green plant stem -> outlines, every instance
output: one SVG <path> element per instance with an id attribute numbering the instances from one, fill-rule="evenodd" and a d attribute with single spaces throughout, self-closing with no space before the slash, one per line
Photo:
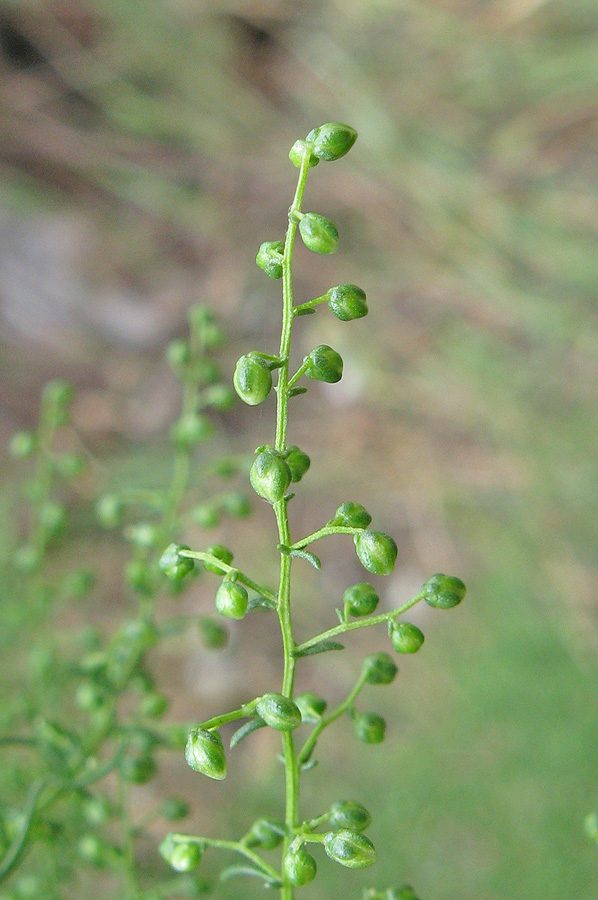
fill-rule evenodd
<path id="1" fill-rule="evenodd" d="M 125 900 L 135 900 L 139 891 L 137 875 L 135 849 L 135 830 L 132 824 L 130 812 L 130 801 L 129 786 L 121 776 L 119 780 L 119 793 L 122 831 L 122 837 L 124 848 L 123 861 L 124 877 L 127 892 Z"/>
<path id="2" fill-rule="evenodd" d="M 289 546 L 289 549 L 302 549 L 312 543 L 327 536 L 335 534 L 345 534 L 354 535 L 362 533 L 365 529 L 357 527 L 347 526 L 326 525 L 302 539 Z"/>
<path id="3" fill-rule="evenodd" d="M 229 850 L 241 854 L 251 861 L 264 871 L 273 881 L 279 882 L 281 879 L 280 873 L 278 872 L 255 852 L 241 842 L 203 837 L 199 837 L 178 833 L 174 833 L 169 836 L 175 842 L 189 844 L 194 843 L 198 844 L 202 847 L 211 847 L 217 849 Z"/>
<path id="4" fill-rule="evenodd" d="M 301 315 L 304 310 L 308 310 L 312 309 L 328 300 L 328 294 L 317 297 L 298 305 L 293 308 L 293 315 Z"/>
<path id="5" fill-rule="evenodd" d="M 421 592 L 401 606 L 396 609 L 389 612 L 363 618 L 356 621 L 343 623 L 313 637 L 296 647 L 296 652 L 299 653 L 327 639 L 333 638 L 346 632 L 376 625 L 393 620 L 407 611 L 423 599 L 424 594 Z"/>
<path id="6" fill-rule="evenodd" d="M 47 786 L 47 782 L 41 781 L 36 783 L 31 787 L 23 813 L 24 817 L 20 832 L 13 841 L 4 857 L 0 863 L 0 883 L 7 877 L 16 865 L 25 849 L 27 837 L 32 824 L 37 807 L 38 801 L 42 793 Z"/>
<path id="7" fill-rule="evenodd" d="M 321 721 L 316 725 L 300 751 L 297 758 L 300 765 L 306 763 L 310 758 L 319 737 L 323 730 L 335 721 L 350 708 L 367 681 L 367 672 L 362 672 L 354 687 L 343 702 L 338 705 L 335 709 L 326 716 L 322 717 Z"/>
<path id="8" fill-rule="evenodd" d="M 182 548 L 179 552 L 179 556 L 206 562 L 216 566 L 221 569 L 223 575 L 235 575 L 238 581 L 270 600 L 278 606 L 278 598 L 273 592 L 251 579 L 244 573 L 234 567 L 227 564 L 211 554 L 201 551 L 184 550 Z"/>
<path id="9" fill-rule="evenodd" d="M 200 724 L 200 727 L 206 730 L 217 728 L 226 722 L 233 721 L 239 718 L 246 717 L 253 715 L 257 700 L 254 700 L 249 703 L 243 705 L 243 706 L 228 713 L 216 716 Z"/>

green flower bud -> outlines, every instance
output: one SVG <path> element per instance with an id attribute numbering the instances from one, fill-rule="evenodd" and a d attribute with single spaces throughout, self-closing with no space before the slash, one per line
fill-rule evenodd
<path id="1" fill-rule="evenodd" d="M 398 668 L 390 656 L 384 652 L 370 654 L 364 659 L 363 666 L 364 673 L 367 673 L 367 682 L 371 684 L 388 684 L 393 681 L 398 671 Z"/>
<path id="2" fill-rule="evenodd" d="M 256 712 L 260 717 L 269 727 L 281 731 L 286 731 L 291 730 L 297 727 L 301 724 L 301 713 L 297 705 L 289 698 L 279 693 L 273 692 L 269 692 L 260 697 L 256 705 Z"/>
<path id="3" fill-rule="evenodd" d="M 338 231 L 334 223 L 322 215 L 312 212 L 308 212 L 304 214 L 299 223 L 299 229 L 303 242 L 308 249 L 313 252 L 326 255 L 332 254 L 338 249 L 339 239 Z"/>
<path id="4" fill-rule="evenodd" d="M 190 449 L 196 444 L 209 438 L 213 432 L 213 426 L 206 416 L 196 413 L 189 413 L 180 418 L 172 427 L 171 432 L 171 439 L 179 449 Z"/>
<path id="5" fill-rule="evenodd" d="M 50 501 L 41 506 L 39 517 L 41 525 L 47 540 L 58 537 L 65 530 L 67 522 L 67 515 L 65 507 L 61 504 Z"/>
<path id="6" fill-rule="evenodd" d="M 235 407 L 236 399 L 234 393 L 227 385 L 221 384 L 217 384 L 209 387 L 205 390 L 204 396 L 204 400 L 207 405 L 219 411 L 227 411 Z"/>
<path id="7" fill-rule="evenodd" d="M 27 544 L 16 549 L 13 556 L 13 563 L 16 569 L 25 574 L 29 574 L 37 570 L 41 563 L 41 555 L 35 547 Z"/>
<path id="8" fill-rule="evenodd" d="M 202 618 L 199 622 L 199 628 L 204 645 L 209 649 L 222 649 L 228 644 L 229 634 L 227 630 L 221 625 L 207 618 Z"/>
<path id="9" fill-rule="evenodd" d="M 120 770 L 123 780 L 137 784 L 144 784 L 151 780 L 155 774 L 156 770 L 156 764 L 154 758 L 150 756 L 140 756 L 138 757 L 125 757 L 120 764 Z"/>
<path id="10" fill-rule="evenodd" d="M 327 303 L 330 310 L 340 321 L 348 321 L 358 319 L 367 315 L 368 311 L 365 292 L 358 286 L 351 284 L 341 284 L 330 289 L 327 293 L 328 299 Z"/>
<path id="11" fill-rule="evenodd" d="M 221 521 L 221 512 L 217 506 L 209 503 L 205 503 L 194 508 L 191 512 L 191 517 L 195 523 L 206 529 L 217 527 Z"/>
<path id="12" fill-rule="evenodd" d="M 315 724 L 319 722 L 327 707 L 327 701 L 311 692 L 305 692 L 295 697 L 295 702 L 301 713 L 301 717 L 303 722 L 311 723 Z"/>
<path id="13" fill-rule="evenodd" d="M 167 345 L 165 354 L 167 362 L 176 374 L 179 374 L 190 361 L 190 349 L 189 342 L 184 339 L 175 339 Z"/>
<path id="14" fill-rule="evenodd" d="M 165 798 L 160 807 L 160 811 L 163 817 L 170 821 L 178 821 L 188 816 L 190 811 L 189 804 L 185 801 L 175 797 Z"/>
<path id="15" fill-rule="evenodd" d="M 92 684 L 85 683 L 80 685 L 77 689 L 75 695 L 75 702 L 79 708 L 87 712 L 92 712 L 102 708 L 105 704 L 106 698 L 104 691 Z"/>
<path id="16" fill-rule="evenodd" d="M 111 494 L 101 496 L 97 503 L 95 510 L 97 519 L 104 528 L 114 528 L 121 524 L 123 516 L 123 504 L 121 500 L 118 496 Z"/>
<path id="17" fill-rule="evenodd" d="M 377 853 L 373 844 L 365 835 L 348 829 L 344 829 L 336 832 L 328 832 L 324 838 L 324 848 L 330 859 L 348 868 L 359 869 L 372 865 L 377 859 Z"/>
<path id="18" fill-rule="evenodd" d="M 233 379 L 235 389 L 240 398 L 249 405 L 253 406 L 262 403 L 268 396 L 272 388 L 272 377 L 270 369 L 266 361 L 262 358 L 251 353 L 241 357 L 237 362 Z"/>
<path id="19" fill-rule="evenodd" d="M 150 596 L 153 590 L 153 581 L 152 574 L 148 565 L 143 559 L 132 559 L 124 566 L 124 577 L 127 584 L 135 591 L 143 596 Z"/>
<path id="20" fill-rule="evenodd" d="M 169 706 L 168 698 L 161 694 L 156 692 L 150 692 L 143 697 L 139 704 L 139 712 L 144 716 L 157 719 L 161 718 L 165 713 Z"/>
<path id="21" fill-rule="evenodd" d="M 448 576 L 442 573 L 439 573 L 432 576 L 423 586 L 424 600 L 432 607 L 443 609 L 449 609 L 459 604 L 464 598 L 466 591 L 466 586 L 460 579 L 454 576 Z"/>
<path id="22" fill-rule="evenodd" d="M 349 152 L 357 138 L 357 131 L 349 125 L 333 122 L 324 124 L 312 130 L 306 138 L 306 142 L 312 145 L 313 154 L 318 158 L 327 161 L 335 161 Z"/>
<path id="23" fill-rule="evenodd" d="M 257 494 L 272 504 L 279 502 L 283 499 L 291 482 L 291 472 L 289 466 L 278 454 L 271 450 L 263 450 L 257 456 L 251 468 L 250 475 L 250 481 Z"/>
<path id="24" fill-rule="evenodd" d="M 32 455 L 37 448 L 37 438 L 35 434 L 27 431 L 19 431 L 14 434 L 11 439 L 9 445 L 9 453 L 16 458 L 25 458 Z"/>
<path id="25" fill-rule="evenodd" d="M 179 839 L 175 840 L 173 836 L 169 834 L 161 843 L 158 849 L 160 854 L 167 863 L 176 871 L 182 873 L 190 871 L 196 868 L 201 860 L 205 846 L 195 841 L 188 841 Z"/>
<path id="26" fill-rule="evenodd" d="M 393 571 L 398 552 L 396 543 L 391 537 L 383 533 L 366 530 L 354 536 L 354 541 L 358 558 L 366 570 L 376 575 L 388 575 Z"/>
<path id="27" fill-rule="evenodd" d="M 288 454 L 286 457 L 286 461 L 291 473 L 291 481 L 295 483 L 299 482 L 309 469 L 310 465 L 310 459 L 308 455 L 302 451 L 295 445 L 288 448 Z"/>
<path id="28" fill-rule="evenodd" d="M 346 589 L 343 595 L 343 604 L 345 616 L 350 615 L 356 617 L 368 615 L 374 612 L 379 602 L 379 595 L 372 586 L 366 583 L 359 583 Z"/>
<path id="29" fill-rule="evenodd" d="M 180 550 L 189 550 L 190 548 L 186 545 L 171 543 L 166 549 L 160 558 L 158 564 L 161 571 L 171 580 L 179 580 L 193 570 L 195 565 L 194 560 L 180 555 Z"/>
<path id="30" fill-rule="evenodd" d="M 159 529 L 151 523 L 143 522 L 125 528 L 124 537 L 138 548 L 148 550 L 153 548 L 160 537 Z"/>
<path id="31" fill-rule="evenodd" d="M 219 587 L 216 593 L 215 601 L 218 612 L 223 616 L 234 619 L 242 619 L 246 615 L 248 604 L 248 593 L 242 584 L 229 580 L 225 580 Z"/>
<path id="32" fill-rule="evenodd" d="M 317 870 L 316 860 L 308 853 L 304 846 L 301 846 L 296 849 L 289 848 L 283 859 L 283 871 L 284 875 L 293 886 L 303 886 L 313 881 L 316 876 Z"/>
<path id="33" fill-rule="evenodd" d="M 101 867 L 106 863 L 108 846 L 95 835 L 91 834 L 86 834 L 78 841 L 77 849 L 80 857 L 87 862 L 97 867 Z"/>
<path id="34" fill-rule="evenodd" d="M 237 492 L 231 492 L 222 496 L 221 503 L 222 509 L 226 514 L 236 518 L 245 518 L 251 514 L 251 506 L 249 500 L 244 496 Z"/>
<path id="35" fill-rule="evenodd" d="M 348 527 L 365 528 L 370 524 L 372 517 L 368 512 L 361 504 L 351 501 L 347 501 L 340 505 L 337 509 L 334 516 L 327 524 Z"/>
<path id="36" fill-rule="evenodd" d="M 253 823 L 249 832 L 249 836 L 245 843 L 251 847 L 259 847 L 266 850 L 274 849 L 282 843 L 285 833 L 285 828 L 284 824 L 268 820 L 265 818 L 259 818 Z"/>
<path id="37" fill-rule="evenodd" d="M 374 713 L 366 713 L 362 714 L 357 714 L 354 718 L 353 722 L 356 735 L 360 741 L 364 743 L 373 744 L 381 743 L 384 739 L 386 727 L 386 722 L 382 717 Z"/>
<path id="38" fill-rule="evenodd" d="M 200 727 L 195 727 L 188 735 L 185 751 L 186 761 L 193 770 L 216 780 L 223 780 L 226 776 L 226 761 L 222 741 L 219 732 L 208 731 Z"/>
<path id="39" fill-rule="evenodd" d="M 587 837 L 593 842 L 598 843 L 598 814 L 594 812 L 587 815 L 584 821 L 584 831 Z"/>
<path id="40" fill-rule="evenodd" d="M 109 819 L 112 813 L 110 805 L 105 797 L 100 796 L 96 797 L 87 797 L 82 808 L 83 815 L 85 819 L 90 825 L 95 826 L 101 825 Z"/>
<path id="41" fill-rule="evenodd" d="M 384 900 L 420 900 L 413 888 L 408 885 L 405 885 L 399 888 L 391 888 L 387 889 Z"/>
<path id="42" fill-rule="evenodd" d="M 282 256 L 284 249 L 284 241 L 265 241 L 260 246 L 256 258 L 257 265 L 272 279 L 280 279 L 282 276 Z"/>
<path id="43" fill-rule="evenodd" d="M 312 350 L 304 359 L 304 363 L 307 367 L 305 374 L 308 378 L 321 381 L 328 383 L 337 383 L 342 378 L 343 366 L 343 362 L 341 356 L 329 346 L 325 345 L 320 345 Z"/>
<path id="44" fill-rule="evenodd" d="M 227 565 L 230 565 L 234 557 L 233 552 L 228 548 L 220 544 L 216 544 L 208 547 L 205 552 L 220 560 Z M 218 575 L 222 575 L 226 574 L 226 570 L 214 563 L 204 560 L 203 565 L 206 570 Z"/>
<path id="45" fill-rule="evenodd" d="M 329 812 L 330 816 L 329 823 L 332 828 L 336 830 L 349 830 L 357 832 L 361 832 L 368 828 L 371 822 L 371 816 L 367 809 L 360 804 L 352 801 L 337 801 L 331 805 Z"/>
<path id="46" fill-rule="evenodd" d="M 392 624 L 390 631 L 390 638 L 393 648 L 400 653 L 415 653 L 420 649 L 425 640 L 423 632 L 416 626 L 407 622 L 401 622 Z"/>
<path id="47" fill-rule="evenodd" d="M 289 154 L 289 158 L 296 168 L 300 168 L 302 163 L 303 158 L 306 152 L 310 152 L 309 165 L 311 168 L 319 163 L 319 159 L 311 152 L 311 148 L 308 148 L 307 142 L 303 140 L 297 140 L 290 149 Z"/>
<path id="48" fill-rule="evenodd" d="M 64 453 L 57 457 L 54 462 L 55 469 L 62 478 L 69 479 L 78 476 L 84 469 L 86 465 L 86 459 L 82 454 L 72 453 Z"/>

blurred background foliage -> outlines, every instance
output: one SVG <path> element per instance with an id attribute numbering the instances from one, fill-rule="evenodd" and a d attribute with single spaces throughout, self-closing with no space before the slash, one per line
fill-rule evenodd
<path id="1" fill-rule="evenodd" d="M 79 388 L 76 419 L 99 480 L 157 481 L 168 462 L 164 434 L 177 400 L 160 355 L 167 340 L 182 330 L 186 306 L 199 300 L 213 305 L 231 336 L 226 365 L 252 346 L 272 353 L 278 344 L 278 291 L 252 263 L 259 242 L 281 238 L 296 176 L 286 154 L 293 141 L 324 120 L 348 121 L 361 133 L 354 151 L 340 164 L 313 170 L 306 204 L 338 222 L 342 243 L 338 255 L 314 264 L 300 248 L 297 254 L 298 297 L 316 296 L 338 281 L 358 282 L 367 290 L 371 313 L 366 322 L 344 325 L 323 313 L 302 323 L 298 357 L 323 341 L 342 353 L 347 371 L 341 384 L 296 401 L 291 437 L 312 455 L 312 470 L 297 499 L 294 529 L 312 529 L 349 496 L 366 504 L 382 528 L 400 539 L 399 567 L 385 590 L 387 604 L 407 595 L 433 571 L 456 571 L 470 588 L 468 601 L 451 616 L 429 618 L 425 654 L 403 664 L 401 688 L 382 697 L 392 726 L 387 743 L 371 750 L 329 736 L 305 798 L 356 796 L 377 811 L 372 836 L 382 852 L 375 883 L 412 881 L 426 900 L 594 900 L 598 887 L 598 857 L 582 833 L 583 816 L 598 800 L 597 612 L 598 280 L 598 7 L 593 0 L 313 0 L 305 2 L 53 0 L 4 1 L 0 5 L 0 304 L 1 324 L 0 439 L 34 422 L 40 386 L 52 375 L 67 376 Z M 179 664 L 178 707 L 212 709 L 222 679 L 238 679 L 220 689 L 227 698 L 241 696 L 248 667 L 257 663 L 266 690 L 277 675 L 278 660 L 255 627 L 239 631 L 223 659 Z M 174 764 L 167 772 L 197 798 L 197 827 L 236 832 L 247 811 L 279 796 L 269 748 L 258 759 L 248 751 L 230 780 L 246 792 L 239 811 L 228 787 L 205 785 Z M 345 585 L 361 578 L 350 549 L 341 540 L 323 555 L 324 576 L 305 575 L 302 589 L 318 603 L 298 611 L 299 621 L 327 623 Z M 269 437 L 273 419 L 261 410 L 235 410 L 227 425 L 230 444 L 246 452 Z M 2 459 L 4 547 L 17 541 L 16 466 Z M 275 541 L 268 511 L 259 506 L 237 552 L 250 560 L 265 535 Z M 351 675 L 350 661 L 315 662 L 309 688 L 327 682 L 333 694 Z M 81 514 L 70 550 L 102 558 L 97 536 Z M 347 888 L 349 878 L 322 863 L 326 878 L 305 890 L 316 899 Z M 4 576 L 3 629 L 21 615 L 18 586 Z M 230 883 L 214 896 L 258 896 Z M 105 595 L 85 615 L 109 619 Z M 225 526 L 217 539 L 236 545 L 240 533 Z M 379 649 L 380 639 L 365 637 L 362 649 Z M 344 784 L 330 796 L 330 782 L 342 776 Z M 114 616 L 120 615 L 127 599 L 116 597 Z M 5 667 L 2 691 L 15 678 Z"/>

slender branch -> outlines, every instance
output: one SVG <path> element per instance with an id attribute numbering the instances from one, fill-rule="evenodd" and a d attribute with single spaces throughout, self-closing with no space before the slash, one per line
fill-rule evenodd
<path id="1" fill-rule="evenodd" d="M 214 565 L 221 569 L 223 574 L 235 575 L 238 580 L 246 586 L 267 598 L 278 605 L 278 597 L 271 591 L 253 580 L 248 576 L 236 568 L 227 564 L 212 554 L 201 551 L 195 551 L 183 549 L 178 551 L 179 556 L 194 559 Z"/>
<path id="2" fill-rule="evenodd" d="M 314 749 L 320 734 L 350 708 L 367 681 L 368 673 L 362 672 L 355 685 L 344 701 L 337 706 L 332 712 L 322 718 L 319 723 L 315 726 L 310 736 L 306 741 L 298 755 L 298 763 L 303 764 L 308 761 Z"/>
<path id="3" fill-rule="evenodd" d="M 364 532 L 364 528 L 345 526 L 327 525 L 291 545 L 289 549 L 302 549 L 311 543 L 330 535 L 337 534 L 346 534 L 355 535 Z"/>
<path id="4" fill-rule="evenodd" d="M 211 847 L 217 849 L 229 850 L 241 854 L 258 866 L 273 880 L 278 882 L 282 881 L 280 873 L 264 860 L 253 850 L 240 842 L 188 835 L 179 833 L 174 833 L 169 836 L 175 843 L 198 844 L 203 847 Z"/>
<path id="5" fill-rule="evenodd" d="M 226 722 L 233 721 L 239 718 L 246 717 L 253 715 L 257 701 L 257 698 L 249 703 L 245 704 L 241 707 L 227 713 L 216 716 L 200 724 L 200 727 L 206 730 L 217 728 Z"/>

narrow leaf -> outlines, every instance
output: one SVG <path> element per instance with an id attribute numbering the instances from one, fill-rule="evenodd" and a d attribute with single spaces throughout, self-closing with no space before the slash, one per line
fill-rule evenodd
<path id="1" fill-rule="evenodd" d="M 335 650 L 343 650 L 345 646 L 335 641 L 325 640 L 301 650 L 299 649 L 295 650 L 293 654 L 295 658 L 299 658 L 318 654 Z"/>
<path id="2" fill-rule="evenodd" d="M 299 558 L 303 559 L 307 561 L 315 568 L 319 570 L 321 567 L 321 561 L 316 555 L 311 552 L 304 549 L 295 549 L 290 551 L 290 556 Z"/>
<path id="3" fill-rule="evenodd" d="M 230 740 L 230 748 L 232 749 L 238 745 L 241 741 L 255 731 L 265 726 L 265 722 L 259 717 L 256 717 L 243 724 L 240 728 L 235 731 Z"/>
<path id="4" fill-rule="evenodd" d="M 276 886 L 280 886 L 280 882 L 274 879 L 267 873 L 257 868 L 250 866 L 228 866 L 220 873 L 219 880 L 226 881 L 233 877 L 246 876 L 258 877 L 268 885 L 272 887 Z"/>
<path id="5" fill-rule="evenodd" d="M 259 607 L 270 609 L 276 609 L 276 603 L 272 600 L 268 598 L 261 596 L 256 596 L 249 599 L 247 607 L 248 611 Z"/>

